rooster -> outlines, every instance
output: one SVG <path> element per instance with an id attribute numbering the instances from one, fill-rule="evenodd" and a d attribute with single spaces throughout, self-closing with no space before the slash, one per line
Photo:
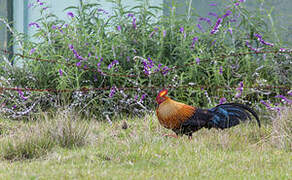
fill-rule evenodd
<path id="1" fill-rule="evenodd" d="M 191 139 L 193 133 L 204 127 L 210 129 L 210 128 L 223 129 L 229 128 L 238 125 L 242 121 L 249 119 L 251 120 L 251 113 L 256 119 L 259 127 L 261 126 L 260 121 L 255 111 L 249 107 L 245 105 L 237 103 L 231 103 L 221 104 L 213 108 L 209 109 L 202 109 L 188 105 L 175 101 L 170 98 L 166 96 L 168 94 L 168 90 L 164 89 L 165 90 L 160 91 L 156 99 L 158 106 L 156 110 L 156 114 L 161 125 L 168 129 L 171 129 L 176 133 L 172 135 L 168 134 L 165 136 L 177 137 L 180 135 L 187 135 Z"/>

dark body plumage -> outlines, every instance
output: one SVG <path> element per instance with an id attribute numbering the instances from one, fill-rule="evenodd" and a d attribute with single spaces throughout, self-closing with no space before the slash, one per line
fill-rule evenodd
<path id="1" fill-rule="evenodd" d="M 211 109 L 196 109 L 196 110 L 192 116 L 185 121 L 181 123 L 180 127 L 172 129 L 177 135 L 181 135 L 186 134 L 184 135 L 192 136 L 192 134 L 202 128 L 206 128 L 211 129 L 209 128 L 224 129 L 229 128 L 237 125 L 242 121 L 249 119 L 251 120 L 251 114 L 255 117 L 260 128 L 261 125 L 258 117 L 255 111 L 253 110 L 249 107 L 245 105 L 236 103 L 228 103 L 226 104 L 222 104 L 215 107 Z"/>

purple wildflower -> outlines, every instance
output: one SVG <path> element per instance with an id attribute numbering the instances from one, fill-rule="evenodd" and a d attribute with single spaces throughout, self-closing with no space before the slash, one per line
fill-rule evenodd
<path id="1" fill-rule="evenodd" d="M 117 90 L 116 86 L 112 86 L 112 88 L 110 90 L 109 98 L 112 98 L 115 94 Z"/>
<path id="2" fill-rule="evenodd" d="M 200 65 L 198 64 L 200 64 L 200 59 L 198 58 L 196 58 L 196 64 Z"/>
<path id="3" fill-rule="evenodd" d="M 147 95 L 148 94 L 143 94 L 140 99 L 139 102 L 143 102 L 143 101 Z"/>
<path id="4" fill-rule="evenodd" d="M 27 100 L 28 98 L 29 97 L 24 97 L 24 93 L 20 90 L 18 90 L 19 95 L 23 100 Z"/>
<path id="5" fill-rule="evenodd" d="M 100 8 L 99 7 L 98 12 L 101 12 L 105 14 L 107 14 L 109 13 L 105 10 Z"/>
<path id="6" fill-rule="evenodd" d="M 217 4 L 215 3 L 212 3 L 207 5 L 211 6 L 217 6 Z"/>
<path id="7" fill-rule="evenodd" d="M 108 69 L 111 69 L 114 65 L 119 64 L 119 61 L 117 60 L 112 61 L 108 66 Z"/>
<path id="8" fill-rule="evenodd" d="M 53 25 L 52 26 L 51 28 L 54 30 L 57 29 L 57 26 Z"/>
<path id="9" fill-rule="evenodd" d="M 239 92 L 235 95 L 235 98 L 239 98 L 242 94 L 243 90 L 243 87 L 244 85 L 242 80 L 239 84 L 239 87 L 235 89 Z"/>
<path id="10" fill-rule="evenodd" d="M 220 66 L 219 69 L 219 74 L 222 75 L 223 73 L 223 66 Z"/>
<path id="11" fill-rule="evenodd" d="M 29 53 L 29 55 L 31 55 L 37 50 L 34 48 L 32 48 Z"/>
<path id="12" fill-rule="evenodd" d="M 280 48 L 279 51 L 281 52 L 285 52 L 287 50 L 284 48 Z"/>
<path id="13" fill-rule="evenodd" d="M 136 22 L 136 18 L 134 16 L 132 23 L 134 29 L 136 29 L 136 25 L 137 27 Z"/>
<path id="14" fill-rule="evenodd" d="M 163 30 L 163 37 L 167 36 L 166 35 L 166 30 Z"/>
<path id="15" fill-rule="evenodd" d="M 150 33 L 149 38 L 151 38 L 158 30 L 158 28 L 154 28 L 154 30 Z"/>
<path id="16" fill-rule="evenodd" d="M 272 107 L 270 103 L 269 105 L 269 103 L 264 101 L 264 100 L 259 101 L 262 103 L 260 104 L 264 104 L 262 105 L 266 106 L 267 109 L 271 110 L 275 110 L 279 112 L 280 110 L 280 108 L 278 107 Z M 275 103 L 275 105 L 276 105 L 276 104 Z"/>
<path id="17" fill-rule="evenodd" d="M 130 13 L 129 12 L 128 17 L 134 17 L 134 14 Z"/>
<path id="18" fill-rule="evenodd" d="M 208 14 L 209 16 L 213 16 L 217 18 L 219 17 L 216 13 L 212 12 L 209 12 Z"/>
<path id="19" fill-rule="evenodd" d="M 72 18 L 74 17 L 74 16 L 73 12 L 69 12 L 66 14 Z"/>
<path id="20" fill-rule="evenodd" d="M 286 97 L 282 95 L 278 95 L 274 97 L 277 98 L 281 98 L 283 101 L 289 103 L 287 104 L 292 104 L 292 100 L 291 100 Z"/>
<path id="21" fill-rule="evenodd" d="M 262 36 L 259 34 L 255 33 L 254 36 L 258 38 L 258 40 L 262 39 Z"/>
<path id="22" fill-rule="evenodd" d="M 211 32 L 211 34 L 214 34 L 218 32 L 219 27 L 220 27 L 223 20 L 222 18 L 218 18 L 214 27 Z"/>
<path id="23" fill-rule="evenodd" d="M 59 69 L 59 72 L 60 76 L 63 76 L 63 72 L 62 69 Z"/>
<path id="24" fill-rule="evenodd" d="M 101 58 L 99 62 L 97 64 L 97 71 L 102 75 L 106 75 L 102 72 L 101 68 L 101 64 L 103 60 L 103 58 Z"/>
<path id="25" fill-rule="evenodd" d="M 210 26 L 212 24 L 210 19 L 205 17 L 201 17 L 197 20 L 200 21 L 204 21 L 208 23 Z"/>
<path id="26" fill-rule="evenodd" d="M 151 58 L 150 57 L 146 58 L 148 59 L 148 67 L 151 68 L 155 65 L 154 64 Z"/>
<path id="27" fill-rule="evenodd" d="M 225 18 L 231 15 L 232 13 L 232 11 L 228 10 L 227 11 L 223 16 L 222 18 Z"/>
<path id="28" fill-rule="evenodd" d="M 119 24 L 117 27 L 117 31 L 121 31 L 121 26 Z"/>
<path id="29" fill-rule="evenodd" d="M 167 74 L 170 69 L 170 67 L 169 69 L 166 65 L 162 70 L 162 74 L 165 75 Z"/>
<path id="30" fill-rule="evenodd" d="M 287 93 L 289 96 L 292 96 L 292 91 L 291 91 Z"/>
<path id="31" fill-rule="evenodd" d="M 232 28 L 230 28 L 227 30 L 230 34 L 231 36 L 233 33 L 233 32 Z"/>
<path id="32" fill-rule="evenodd" d="M 194 37 L 192 40 L 192 43 L 191 48 L 195 48 L 194 47 L 196 43 L 197 41 L 198 43 L 198 37 Z"/>
<path id="33" fill-rule="evenodd" d="M 80 61 L 76 63 L 76 66 L 79 67 L 81 66 L 81 62 Z"/>
<path id="34" fill-rule="evenodd" d="M 156 72 L 160 71 L 162 64 L 159 63 L 157 67 L 158 68 L 153 71 Z"/>
<path id="35" fill-rule="evenodd" d="M 137 101 L 138 97 L 138 95 L 135 95 L 134 100 L 135 101 Z"/>
<path id="36" fill-rule="evenodd" d="M 144 65 L 144 74 L 147 76 L 149 76 L 151 72 L 146 68 L 145 67 Z"/>
<path id="37" fill-rule="evenodd" d="M 270 104 L 266 102 L 263 100 L 259 101 L 261 102 L 261 104 L 265 105 L 268 109 L 272 109 L 271 108 Z"/>
<path id="38" fill-rule="evenodd" d="M 250 45 L 249 41 L 246 41 L 246 46 L 252 50 L 257 52 L 259 50 L 255 48 L 254 48 Z"/>
<path id="39" fill-rule="evenodd" d="M 149 56 L 148 61 L 148 62 L 144 60 L 142 61 L 144 68 L 144 74 L 148 76 L 149 75 L 151 74 L 151 69 L 153 68 L 154 64 L 151 58 Z"/>
<path id="40" fill-rule="evenodd" d="M 220 97 L 219 104 L 222 104 L 226 102 L 226 98 L 225 97 L 222 97 L 221 99 Z"/>
<path id="41" fill-rule="evenodd" d="M 214 42 L 213 40 L 211 45 L 213 46 L 216 42 L 217 40 L 215 38 Z"/>
<path id="42" fill-rule="evenodd" d="M 203 33 L 204 31 L 201 25 L 199 24 L 197 24 L 197 26 Z"/>
<path id="43" fill-rule="evenodd" d="M 184 33 L 184 27 L 180 27 L 180 32 L 183 33 Z"/>
<path id="44" fill-rule="evenodd" d="M 270 47 L 274 46 L 274 44 L 264 41 L 261 35 L 256 33 L 254 34 L 256 38 L 257 36 L 258 41 L 265 45 L 270 46 L 272 46 Z"/>
<path id="45" fill-rule="evenodd" d="M 35 26 L 36 28 L 40 28 L 39 24 L 35 22 L 31 22 L 31 24 L 30 22 L 28 26 L 30 26 L 28 27 Z"/>
<path id="46" fill-rule="evenodd" d="M 82 60 L 87 60 L 85 59 L 81 56 L 78 54 L 77 53 L 77 57 L 76 55 L 77 59 Z"/>

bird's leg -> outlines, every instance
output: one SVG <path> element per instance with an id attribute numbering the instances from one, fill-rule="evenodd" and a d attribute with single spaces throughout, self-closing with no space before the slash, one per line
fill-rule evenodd
<path id="1" fill-rule="evenodd" d="M 164 134 L 163 137 L 167 136 L 168 137 L 178 138 L 179 137 L 175 134 Z"/>

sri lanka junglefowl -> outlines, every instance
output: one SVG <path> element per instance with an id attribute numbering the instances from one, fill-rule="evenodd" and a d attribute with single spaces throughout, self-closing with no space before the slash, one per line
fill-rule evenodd
<path id="1" fill-rule="evenodd" d="M 260 122 L 258 117 L 255 111 L 246 105 L 237 103 L 231 103 L 221 104 L 213 108 L 209 109 L 203 109 L 184 104 L 173 100 L 165 95 L 168 95 L 168 90 L 164 89 L 165 90 L 160 91 L 156 99 L 158 106 L 156 110 L 156 114 L 161 125 L 168 129 L 174 130 L 175 134 L 167 136 L 177 137 L 179 135 L 187 135 L 191 139 L 193 133 L 197 131 L 202 128 L 209 128 L 224 129 L 232 127 L 238 125 L 242 121 L 244 121 L 248 119 L 251 120 L 251 114 L 254 116 L 260 128 Z"/>

